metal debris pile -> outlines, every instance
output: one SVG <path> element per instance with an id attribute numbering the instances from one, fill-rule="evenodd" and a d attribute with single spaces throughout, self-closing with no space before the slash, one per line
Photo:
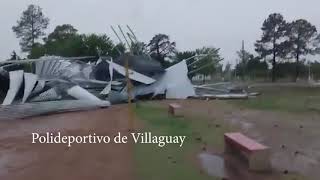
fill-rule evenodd
<path id="1" fill-rule="evenodd" d="M 235 92 L 231 90 L 219 89 L 214 85 L 205 85 L 197 86 L 193 85 L 189 79 L 188 75 L 195 74 L 200 70 L 208 66 L 213 65 L 213 62 L 206 63 L 196 69 L 189 72 L 188 68 L 198 63 L 211 54 L 199 54 L 181 61 L 168 68 L 163 68 L 159 62 L 151 58 L 150 54 L 141 50 L 138 56 L 131 52 L 131 44 L 137 44 L 139 48 L 142 43 L 138 41 L 135 35 L 129 26 L 127 26 L 129 31 L 126 35 L 119 25 L 120 33 L 125 40 L 121 39 L 119 35 L 113 27 L 111 27 L 120 43 L 126 44 L 130 52 L 124 53 L 119 57 L 115 59 L 107 56 L 89 57 L 80 57 L 70 58 L 51 56 L 45 56 L 39 59 L 21 60 L 13 60 L 0 62 L 0 99 L 4 99 L 0 108 L 0 119 L 9 119 L 22 118 L 50 113 L 108 107 L 112 104 L 128 102 L 132 100 L 149 99 L 185 99 L 190 97 L 199 98 L 235 98 L 249 97 L 245 91 Z"/>
<path id="2" fill-rule="evenodd" d="M 205 99 L 246 99 L 260 95 L 260 93 L 256 92 L 249 92 L 250 87 L 245 85 L 238 84 L 229 82 L 220 82 L 218 83 L 208 84 L 193 86 L 195 87 L 197 96 L 194 98 Z"/>
<path id="3" fill-rule="evenodd" d="M 43 57 L 39 59 L 31 60 L 9 61 L 0 67 L 1 92 L 6 92 L 1 109 L 3 111 L 11 109 L 3 106 L 20 107 L 17 109 L 22 109 L 22 107 L 33 107 L 29 104 L 36 104 L 41 106 L 41 102 L 56 102 L 54 104 L 60 104 L 56 101 L 67 102 L 73 101 L 74 107 L 72 107 L 72 103 L 65 107 L 66 110 L 74 109 L 81 103 L 84 108 L 87 101 L 88 107 L 107 107 L 112 104 L 124 102 L 128 102 L 128 84 L 126 78 L 126 62 L 128 62 L 128 74 L 132 87 L 130 93 L 132 99 L 148 98 L 148 99 L 157 97 L 177 99 L 184 99 L 191 96 L 195 96 L 195 91 L 191 82 L 188 78 L 188 70 L 186 61 L 182 61 L 166 69 L 165 69 L 156 61 L 147 56 L 142 55 L 138 56 L 134 56 L 129 54 L 124 54 L 115 60 L 109 57 L 100 57 L 96 63 L 91 63 L 88 59 L 93 57 L 70 58 L 56 57 Z M 51 104 L 50 108 L 38 113 L 41 114 L 49 111 L 62 111 L 60 107 Z M 43 103 L 44 107 L 48 104 Z M 87 62 L 82 61 L 87 60 Z"/>
<path id="4" fill-rule="evenodd" d="M 6 92 L 0 112 L 6 119 L 31 116 L 56 112 L 103 107 L 108 107 L 112 104 L 128 102 L 130 96 L 131 100 L 146 99 L 153 99 L 157 98 L 166 99 L 185 99 L 191 97 L 203 99 L 228 99 L 232 98 L 241 99 L 257 95 L 256 93 L 248 93 L 244 88 L 240 88 L 230 83 L 222 83 L 199 85 L 193 85 L 188 77 L 188 71 L 187 60 L 184 60 L 166 69 L 163 68 L 160 63 L 154 60 L 150 56 L 144 55 L 136 55 L 125 54 L 114 60 L 110 57 L 101 57 L 93 63 L 90 61 L 93 57 L 68 58 L 47 56 L 39 59 L 30 60 L 8 61 L 4 63 L 0 68 L 0 91 Z M 16 115 L 5 115 L 12 113 L 14 110 Z M 24 113 L 27 109 L 28 113 Z"/>

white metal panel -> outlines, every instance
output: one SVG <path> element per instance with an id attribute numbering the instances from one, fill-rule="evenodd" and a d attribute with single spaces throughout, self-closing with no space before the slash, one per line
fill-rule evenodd
<path id="1" fill-rule="evenodd" d="M 61 99 L 61 97 L 54 88 L 52 88 L 42 93 L 35 97 L 30 100 L 31 102 L 35 102 L 48 101 L 57 100 Z"/>
<path id="2" fill-rule="evenodd" d="M 45 86 L 45 80 L 38 80 L 38 83 L 34 89 L 33 93 L 39 92 L 42 91 Z"/>
<path id="3" fill-rule="evenodd" d="M 22 103 L 25 103 L 27 99 L 31 93 L 38 79 L 38 76 L 34 74 L 30 73 L 24 73 L 24 80 L 25 84 L 24 91 L 24 95 L 22 101 Z"/>
<path id="4" fill-rule="evenodd" d="M 44 63 L 44 61 L 38 61 L 40 62 L 35 62 L 35 71 L 37 75 L 40 75 L 41 73 L 42 68 Z"/>
<path id="5" fill-rule="evenodd" d="M 23 70 L 18 70 L 20 71 L 13 71 L 9 72 L 10 83 L 9 88 L 9 89 L 5 98 L 2 105 L 8 105 L 12 104 L 12 103 L 18 92 L 22 84 L 23 80 L 23 76 L 24 72 Z"/>
<path id="6" fill-rule="evenodd" d="M 100 92 L 100 94 L 105 95 L 109 94 L 111 90 L 112 86 L 113 76 L 113 63 L 110 63 L 109 66 L 109 71 L 110 81 L 106 87 Z"/>
<path id="7" fill-rule="evenodd" d="M 154 79 L 137 72 L 130 69 L 129 70 L 129 78 L 136 81 L 146 84 L 151 84 L 155 82 L 156 80 Z M 126 71 L 125 67 L 122 66 L 112 62 L 108 61 L 107 61 L 110 65 L 111 63 L 114 69 L 115 70 L 119 73 L 124 76 L 126 76 Z"/>
<path id="8" fill-rule="evenodd" d="M 193 96 L 195 95 L 195 91 L 193 86 L 191 82 L 188 77 L 188 71 L 186 61 L 181 61 L 181 62 L 170 67 L 166 69 L 166 71 L 158 81 L 153 84 L 149 86 L 144 86 L 136 87 L 133 91 L 133 95 L 143 95 L 152 93 L 155 95 L 153 96 L 160 94 L 166 94 L 166 98 L 171 99 L 184 99 L 188 97 Z"/>
<path id="9" fill-rule="evenodd" d="M 83 88 L 82 88 L 79 86 L 75 86 L 67 90 L 67 93 L 71 96 L 79 100 L 97 101 L 101 101 L 101 100 Z"/>
<path id="10" fill-rule="evenodd" d="M 179 63 L 172 66 L 167 69 L 163 79 L 166 85 L 166 98 L 169 99 L 184 99 L 190 96 L 195 96 L 195 91 L 193 86 L 191 82 L 188 77 L 188 70 L 187 65 L 185 60 Z"/>
<path id="11" fill-rule="evenodd" d="M 47 75 L 48 73 L 51 77 L 52 75 L 52 73 L 55 68 L 56 68 L 57 64 L 59 64 L 59 60 L 54 60 L 56 61 L 52 61 L 52 63 L 49 70 L 48 69 Z"/>

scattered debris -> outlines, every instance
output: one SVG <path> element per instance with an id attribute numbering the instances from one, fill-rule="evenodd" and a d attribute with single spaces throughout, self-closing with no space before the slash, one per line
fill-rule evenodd
<path id="1" fill-rule="evenodd" d="M 206 151 L 207 149 L 204 145 L 202 148 L 202 151 Z"/>
<path id="2" fill-rule="evenodd" d="M 197 136 L 196 141 L 201 142 L 202 141 L 202 137 L 198 137 Z"/>
<path id="3" fill-rule="evenodd" d="M 164 70 L 159 63 L 148 56 L 136 56 L 125 54 L 114 60 L 110 57 L 100 57 L 96 63 L 91 63 L 92 57 L 67 58 L 59 57 L 44 57 L 34 60 L 9 61 L 1 64 L 5 64 L 0 69 L 0 76 L 8 86 L 0 86 L 2 92 L 7 92 L 4 100 L 2 106 L 19 105 L 20 109 L 26 108 L 33 103 L 47 105 L 45 102 L 55 101 L 75 100 L 88 101 L 88 108 L 92 108 L 91 104 L 105 104 L 127 102 L 128 98 L 125 66 L 127 58 L 129 63 L 129 77 L 134 87 L 130 93 L 133 99 L 145 96 L 153 97 L 164 94 L 166 98 L 179 99 L 184 99 L 195 94 L 193 86 L 188 78 L 188 70 L 185 60 Z M 31 69 L 24 68 L 24 65 L 30 65 Z M 21 69 L 12 69 L 11 66 L 16 66 Z M 35 110 L 33 115 L 40 115 Z M 84 59 L 89 63 L 83 62 Z M 49 106 L 54 110 L 53 106 Z"/>
<path id="4" fill-rule="evenodd" d="M 55 101 L 39 102 L 20 104 L 16 104 L 8 106 L 0 106 L 0 120 L 8 120 L 21 119 L 29 117 L 37 116 L 42 115 L 46 115 L 54 113 L 70 112 L 72 111 L 89 110 L 99 108 L 104 108 L 110 106 L 110 103 L 106 101 L 102 101 L 94 102 L 96 101 L 74 100 L 63 100 L 61 101 Z"/>
<path id="5" fill-rule="evenodd" d="M 52 56 L 46 56 L 38 59 L 0 62 L 0 78 L 3 85 L 0 88 L 1 92 L 7 92 L 1 105 L 6 106 L 21 104 L 20 108 L 26 107 L 33 103 L 37 105 L 42 102 L 59 101 L 63 102 L 69 100 L 90 101 L 88 108 L 92 108 L 91 104 L 108 104 L 108 105 L 127 102 L 130 98 L 132 100 L 161 98 L 172 99 L 201 98 L 210 99 L 246 99 L 252 96 L 258 95 L 258 93 L 248 93 L 247 88 L 236 86 L 230 83 L 223 83 L 209 84 L 198 86 L 194 86 L 188 78 L 189 73 L 187 62 L 190 58 L 182 61 L 166 69 L 163 68 L 160 63 L 154 60 L 148 55 L 133 55 L 126 53 L 115 59 L 108 57 L 99 57 L 98 61 L 95 57 L 82 57 L 68 58 Z M 175 115 L 182 116 L 182 108 L 175 107 L 173 111 Z M 199 57 L 203 57 L 207 55 L 199 55 Z M 196 63 L 202 60 L 197 59 Z M 208 113 L 212 112 L 208 109 Z"/>
<path id="6" fill-rule="evenodd" d="M 180 117 L 183 116 L 183 111 L 182 106 L 178 104 L 172 103 L 173 104 L 169 104 L 168 111 L 169 115 L 176 117 Z"/>
<path id="7" fill-rule="evenodd" d="M 204 171 L 209 175 L 215 177 L 223 178 L 227 178 L 227 174 L 226 169 L 225 162 L 224 158 L 216 155 L 210 154 L 206 152 L 203 152 L 199 154 L 198 157 L 201 163 L 201 165 Z"/>
<path id="8" fill-rule="evenodd" d="M 236 85 L 230 82 L 224 82 L 220 83 L 208 84 L 193 86 L 196 90 L 196 94 L 197 94 L 195 98 L 204 99 L 208 100 L 211 99 L 222 99 L 220 100 L 227 99 L 246 99 L 258 96 L 261 93 L 255 92 L 248 92 L 249 87 L 247 87 Z"/>

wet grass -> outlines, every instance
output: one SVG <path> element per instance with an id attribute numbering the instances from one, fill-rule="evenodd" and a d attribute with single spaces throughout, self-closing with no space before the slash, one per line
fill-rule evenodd
<path id="1" fill-rule="evenodd" d="M 142 180 L 161 180 L 165 179 L 184 180 L 199 180 L 216 179 L 213 177 L 209 177 L 206 173 L 202 172 L 197 164 L 196 154 L 201 151 L 203 147 L 212 146 L 216 147 L 221 150 L 223 149 L 223 133 L 227 130 L 223 127 L 215 128 L 213 129 L 205 123 L 205 121 L 181 118 L 176 118 L 168 116 L 166 109 L 153 106 L 149 103 L 139 106 L 141 107 L 135 109 L 137 115 L 144 125 L 143 131 L 150 131 L 156 135 L 183 135 L 187 136 L 185 143 L 181 148 L 177 145 L 166 145 L 165 147 L 161 148 L 151 144 L 136 144 L 134 153 L 136 165 L 137 179 Z"/>
<path id="2" fill-rule="evenodd" d="M 314 111 L 320 111 L 320 88 L 310 87 L 265 87 L 261 88 L 257 88 L 252 91 L 257 91 L 263 93 L 256 98 L 251 98 L 247 100 L 242 100 L 228 101 L 231 103 L 241 107 L 255 109 L 263 110 L 282 111 L 289 112 L 302 113 Z"/>
<path id="3" fill-rule="evenodd" d="M 224 147 L 223 136 L 224 133 L 231 130 L 227 124 L 223 124 L 223 120 L 199 118 L 195 117 L 181 118 L 176 118 L 168 116 L 167 109 L 158 106 L 154 103 L 144 103 L 135 108 L 135 112 L 139 121 L 143 124 L 143 128 L 139 131 L 147 132 L 151 132 L 155 135 L 183 135 L 187 136 L 184 146 L 181 148 L 177 145 L 166 145 L 165 147 L 161 148 L 154 144 L 134 144 L 134 156 L 136 179 L 143 180 L 161 180 L 165 179 L 184 180 L 210 180 L 220 179 L 222 178 L 209 177 L 205 172 L 201 170 L 196 158 L 197 154 L 203 150 L 203 147 L 213 148 L 215 152 L 221 153 Z M 283 180 L 295 179 L 298 180 L 304 180 L 307 178 L 292 174 L 288 175 L 284 175 L 279 174 L 276 179 Z"/>

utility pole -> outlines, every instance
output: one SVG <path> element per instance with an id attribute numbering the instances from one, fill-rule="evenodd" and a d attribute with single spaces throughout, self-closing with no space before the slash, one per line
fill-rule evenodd
<path id="1" fill-rule="evenodd" d="M 128 47 L 129 51 L 129 53 L 125 54 L 124 59 L 125 57 L 125 74 L 127 91 L 128 99 L 128 120 L 129 132 L 133 132 L 134 130 L 134 114 L 132 104 L 132 93 L 133 85 L 130 80 L 130 74 L 129 59 L 133 54 L 131 50 L 132 50 L 124 32 L 123 31 L 120 25 L 118 25 L 119 30 L 125 41 Z M 111 25 L 111 28 L 114 33 L 117 37 L 120 42 L 121 43 L 125 45 L 120 37 L 114 28 Z M 127 26 L 130 31 L 133 35 L 135 39 L 137 39 L 136 38 L 133 32 L 129 26 Z M 130 37 L 128 32 L 128 34 L 127 34 L 131 41 L 132 42 L 133 42 Z"/>
<path id="2" fill-rule="evenodd" d="M 127 88 L 128 100 L 129 122 L 129 131 L 134 131 L 134 114 L 132 104 L 132 88 L 133 88 L 132 84 L 130 80 L 129 64 L 129 60 L 130 56 L 126 55 L 125 65 L 126 73 L 125 71 L 126 77 L 126 84 Z M 131 56 L 131 51 L 130 54 Z"/>
<path id="3" fill-rule="evenodd" d="M 242 40 L 242 51 L 241 49 L 242 53 L 242 66 L 243 64 L 242 71 L 243 71 L 242 74 L 242 78 L 244 81 L 245 73 L 245 63 L 246 65 L 245 60 L 245 46 L 244 48 L 245 44 L 244 46 L 244 40 Z"/>

